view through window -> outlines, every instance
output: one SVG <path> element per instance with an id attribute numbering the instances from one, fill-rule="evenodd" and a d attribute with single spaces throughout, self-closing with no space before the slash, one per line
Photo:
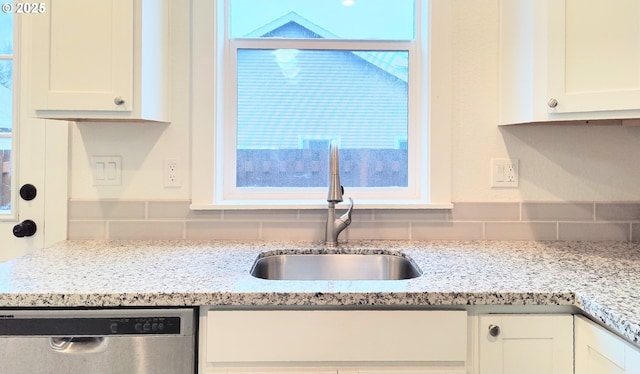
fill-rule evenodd
<path id="1" fill-rule="evenodd" d="M 13 17 L 12 12 L 0 12 L 0 215 L 6 215 L 11 213 L 11 163 L 12 141 L 12 97 L 13 75 Z M 5 1 L 5 4 L 11 4 L 11 2 Z"/>
<path id="2" fill-rule="evenodd" d="M 411 56 L 416 53 L 415 34 L 415 0 L 358 0 L 349 2 L 338 0 L 229 0 L 229 23 L 230 63 L 235 73 L 233 85 L 235 137 L 235 179 L 236 187 L 320 187 L 328 185 L 328 143 L 336 139 L 340 149 L 341 182 L 346 187 L 407 187 L 409 183 L 410 92 L 409 81 Z"/>

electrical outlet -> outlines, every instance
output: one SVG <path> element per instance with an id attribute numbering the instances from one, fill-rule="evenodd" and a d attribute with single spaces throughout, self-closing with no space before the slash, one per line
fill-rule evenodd
<path id="1" fill-rule="evenodd" d="M 182 179 L 180 169 L 180 164 L 178 160 L 174 159 L 165 159 L 164 162 L 164 187 L 181 187 L 182 183 Z"/>
<path id="2" fill-rule="evenodd" d="M 517 176 L 516 168 L 516 164 L 512 163 L 508 163 L 510 164 L 506 164 L 504 168 L 505 168 L 504 172 L 505 182 L 510 183 L 515 183 L 515 186 L 517 186 L 518 179 Z"/>
<path id="3" fill-rule="evenodd" d="M 518 187 L 519 173 L 519 163 L 518 159 L 491 159 L 491 187 Z"/>

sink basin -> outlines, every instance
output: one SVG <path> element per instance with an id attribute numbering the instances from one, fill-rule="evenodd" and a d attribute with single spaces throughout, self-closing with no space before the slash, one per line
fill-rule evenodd
<path id="1" fill-rule="evenodd" d="M 271 255 L 257 258 L 251 270 L 251 275 L 258 278 L 273 280 L 398 280 L 414 278 L 421 275 L 420 269 L 408 258 L 399 255 L 383 254 L 289 254 Z"/>

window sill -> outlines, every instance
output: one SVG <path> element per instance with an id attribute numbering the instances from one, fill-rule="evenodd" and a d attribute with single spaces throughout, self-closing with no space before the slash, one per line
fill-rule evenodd
<path id="1" fill-rule="evenodd" d="M 223 203 L 210 204 L 198 203 L 194 203 L 190 205 L 190 209 L 199 211 L 208 210 L 260 210 L 315 209 L 327 209 L 327 202 L 309 201 L 300 200 L 296 201 L 274 201 L 270 202 L 266 201 L 257 202 L 251 201 L 231 201 Z M 354 209 L 432 209 L 449 210 L 453 209 L 453 203 L 419 203 L 399 200 L 395 201 L 368 201 L 366 200 L 358 201 L 354 199 Z M 348 208 L 348 200 L 336 205 L 337 208 Z"/>

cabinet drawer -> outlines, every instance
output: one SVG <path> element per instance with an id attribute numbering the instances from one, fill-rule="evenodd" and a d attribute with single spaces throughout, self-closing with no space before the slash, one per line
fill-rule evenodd
<path id="1" fill-rule="evenodd" d="M 459 361 L 465 361 L 467 352 L 467 311 L 209 311 L 207 321 L 207 361 L 215 363 L 230 362 L 327 361 Z"/>

